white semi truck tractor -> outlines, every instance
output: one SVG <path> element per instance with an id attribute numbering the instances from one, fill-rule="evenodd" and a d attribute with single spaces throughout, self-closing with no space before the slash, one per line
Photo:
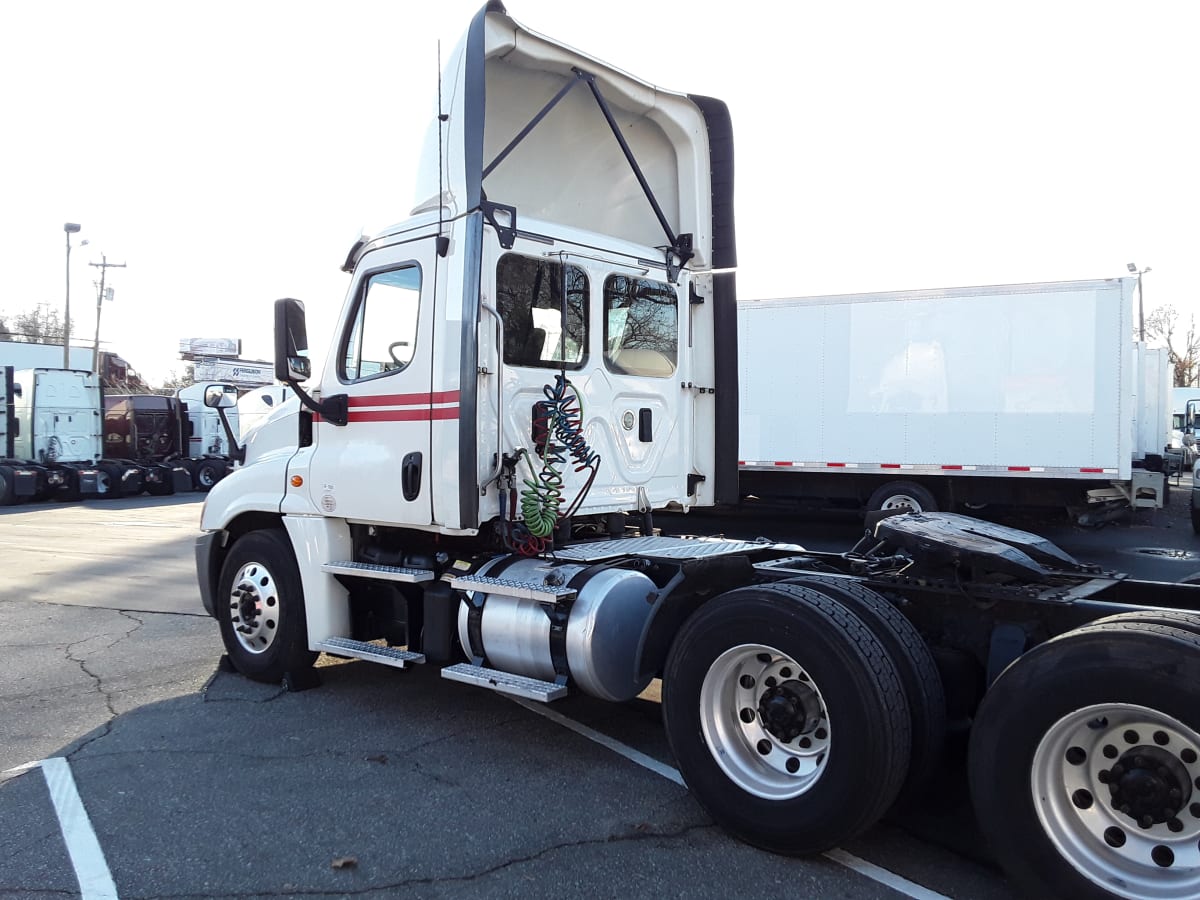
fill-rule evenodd
<path id="1" fill-rule="evenodd" d="M 940 765 L 947 719 L 971 724 L 970 777 L 976 811 L 999 862 L 1032 895 L 1139 898 L 1200 895 L 1200 616 L 1194 587 L 1136 582 L 1077 562 L 1039 537 L 947 513 L 904 513 L 884 518 L 847 553 L 812 553 L 790 544 L 660 536 L 653 514 L 738 500 L 738 377 L 732 123 L 721 101 L 662 90 L 520 26 L 494 1 L 475 16 L 441 79 L 445 104 L 427 139 L 418 203 L 409 220 L 356 244 L 345 263 L 351 282 L 322 370 L 312 388 L 303 305 L 292 299 L 276 303 L 276 375 L 301 397 L 256 430 L 243 462 L 207 495 L 196 551 L 200 589 L 235 669 L 251 679 L 307 687 L 320 652 L 402 668 L 423 663 L 453 681 L 548 703 L 573 691 L 620 703 L 660 678 L 666 736 L 688 787 L 722 826 L 757 846 L 792 855 L 820 852 L 865 831 L 896 803 L 913 799 Z M 215 390 L 206 402 L 219 409 L 233 400 Z"/>

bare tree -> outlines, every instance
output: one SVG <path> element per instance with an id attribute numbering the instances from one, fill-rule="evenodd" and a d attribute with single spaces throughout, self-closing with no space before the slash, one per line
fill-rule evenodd
<path id="1" fill-rule="evenodd" d="M 173 395 L 179 389 L 195 383 L 193 366 L 186 365 L 182 374 L 178 374 L 175 370 L 171 370 L 167 376 L 160 385 L 152 389 L 155 394 Z"/>
<path id="2" fill-rule="evenodd" d="M 1169 359 L 1174 371 L 1173 385 L 1178 386 L 1194 386 L 1200 373 L 1200 335 L 1197 331 L 1194 315 L 1189 316 L 1186 325 L 1182 324 L 1180 315 L 1173 305 L 1164 305 L 1153 310 L 1145 319 L 1145 329 L 1148 340 L 1162 341 L 1168 350 Z"/>
<path id="3" fill-rule="evenodd" d="M 52 344 L 61 343 L 64 332 L 63 320 L 59 311 L 43 303 L 30 310 L 18 313 L 11 317 L 11 324 L 6 327 L 4 322 L 0 319 L 0 330 L 7 332 L 11 336 L 5 339 L 21 342 Z M 71 326 L 74 330 L 74 319 Z"/>

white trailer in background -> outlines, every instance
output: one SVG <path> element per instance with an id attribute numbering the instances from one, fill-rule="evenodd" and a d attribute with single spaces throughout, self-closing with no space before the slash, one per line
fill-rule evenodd
<path id="1" fill-rule="evenodd" d="M 1157 356 L 1140 352 L 1129 341 L 1132 279 L 1127 278 L 738 302 L 741 492 L 748 495 L 848 502 L 874 510 L 912 507 L 927 510 L 992 504 L 1069 507 L 1085 522 L 1095 522 L 1131 506 L 1161 506 L 1166 481 L 1161 471 L 1166 442 L 1166 412 L 1148 413 L 1140 402 L 1154 396 L 1153 409 L 1162 404 Z"/>

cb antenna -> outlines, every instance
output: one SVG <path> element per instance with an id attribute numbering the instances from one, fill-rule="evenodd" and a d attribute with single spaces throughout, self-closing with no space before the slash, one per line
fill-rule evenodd
<path id="1" fill-rule="evenodd" d="M 444 198 L 445 194 L 443 168 L 443 130 L 444 124 L 448 119 L 442 108 L 442 71 L 440 59 L 440 38 L 437 43 L 437 87 L 438 149 L 438 233 L 436 241 L 437 253 L 443 258 L 448 254 L 449 240 L 443 233 L 444 215 Z"/>

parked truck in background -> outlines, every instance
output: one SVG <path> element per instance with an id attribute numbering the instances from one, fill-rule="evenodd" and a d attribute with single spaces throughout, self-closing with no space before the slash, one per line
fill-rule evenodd
<path id="1" fill-rule="evenodd" d="M 573 691 L 620 703 L 660 678 L 666 738 L 688 788 L 720 824 L 746 841 L 779 853 L 817 853 L 855 837 L 897 803 L 917 797 L 941 765 L 947 719 L 970 725 L 969 765 L 975 811 L 995 856 L 1027 895 L 1144 898 L 1200 896 L 1200 606 L 1194 586 L 1142 583 L 1079 563 L 1037 536 L 942 512 L 886 516 L 847 553 L 814 553 L 786 543 L 664 536 L 653 526 L 656 509 L 689 510 L 738 501 L 738 357 L 732 125 L 721 101 L 659 89 L 517 24 L 495 0 L 478 13 L 446 65 L 447 107 L 431 124 L 413 217 L 355 245 L 345 264 L 351 284 L 314 391 L 302 387 L 311 372 L 303 306 L 291 299 L 276 302 L 276 373 L 300 398 L 255 431 L 244 461 L 206 497 L 196 549 L 199 590 L 236 671 L 262 681 L 311 687 L 320 652 L 398 667 L 436 665 L 443 678 L 547 703 Z M 1131 421 L 1100 421 L 1127 401 L 1122 378 L 1093 382 L 1085 369 L 1104 352 L 1128 361 L 1127 284 L 1100 282 L 1068 293 L 1083 338 L 1067 345 L 1081 373 L 1019 365 L 1000 396 L 984 395 L 962 431 L 986 430 L 1016 454 L 1021 448 L 994 420 L 1027 435 L 1034 429 L 1006 416 L 1011 403 L 1044 418 L 1066 416 L 1099 444 L 1094 482 L 1133 481 Z M 856 398 L 868 442 L 879 443 L 873 416 L 949 414 L 948 352 L 935 332 L 910 335 L 911 357 L 878 365 L 875 384 L 846 384 L 837 401 Z M 809 377 L 744 400 L 785 419 L 798 392 L 818 395 L 836 388 Z M 742 353 L 780 353 L 798 368 L 823 346 L 788 328 L 789 343 L 749 341 Z M 978 333 L 979 352 L 999 366 L 999 335 Z M 956 445 L 935 447 L 938 462 L 957 464 Z M 234 400 L 210 389 L 204 399 L 217 410 Z M 1065 453 L 1029 465 L 1076 466 Z"/>
<path id="2" fill-rule="evenodd" d="M 101 389 L 97 375 L 88 371 L 41 368 L 19 370 L 4 367 L 7 392 L 5 399 L 6 428 L 3 469 L 11 475 L 11 486 L 0 499 L 9 503 L 27 499 L 71 499 L 139 493 L 143 488 L 143 471 L 135 464 L 105 457 L 102 435 Z"/>
<path id="3" fill-rule="evenodd" d="M 203 405 L 201 392 L 211 387 L 237 395 L 231 386 L 208 383 L 181 389 L 176 396 L 137 394 L 113 394 L 105 396 L 104 426 L 106 453 L 110 456 L 124 458 L 143 467 L 147 492 L 159 495 L 191 490 L 206 491 L 227 474 L 232 465 L 233 441 L 225 432 L 217 412 Z M 228 417 L 235 436 L 238 425 L 235 409 Z"/>
<path id="4" fill-rule="evenodd" d="M 1159 353 L 1129 342 L 1132 278 L 895 292 L 740 302 L 738 308 L 739 360 L 739 461 L 742 495 L 846 502 L 870 511 L 903 508 L 930 511 L 995 504 L 1068 507 L 1081 521 L 1095 523 L 1128 506 L 1161 507 L 1166 488 L 1162 462 L 1167 443 L 1166 370 Z"/>

